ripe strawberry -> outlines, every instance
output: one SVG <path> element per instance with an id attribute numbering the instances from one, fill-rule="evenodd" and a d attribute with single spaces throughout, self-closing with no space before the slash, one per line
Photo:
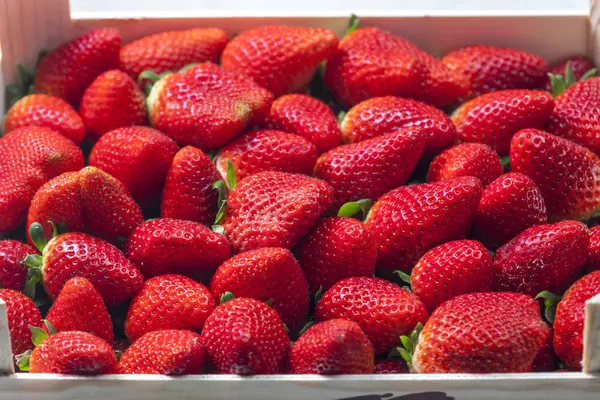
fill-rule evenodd
<path id="1" fill-rule="evenodd" d="M 23 289 L 27 278 L 27 267 L 22 262 L 28 254 L 34 254 L 38 251 L 33 247 L 27 244 L 14 240 L 0 240 L 0 288 L 11 289 L 19 291 Z"/>
<path id="2" fill-rule="evenodd" d="M 13 355 L 17 355 L 34 348 L 31 338 L 31 332 L 28 326 L 42 327 L 42 317 L 34 302 L 28 297 L 18 291 L 10 289 L 0 289 L 0 299 L 6 303 L 7 318 Z"/>
<path id="3" fill-rule="evenodd" d="M 204 63 L 164 77 L 153 86 L 148 99 L 149 116 L 152 126 L 174 139 L 181 146 L 192 145 L 204 150 L 214 149 L 222 146 L 240 134 L 247 128 L 261 122 L 268 113 L 274 96 L 247 77 L 210 63 Z"/>
<path id="4" fill-rule="evenodd" d="M 600 226 L 593 226 L 589 231 L 589 245 L 588 252 L 587 271 L 589 272 L 597 270 L 600 270 Z"/>
<path id="5" fill-rule="evenodd" d="M 306 275 L 310 290 L 313 295 L 320 289 L 326 291 L 339 281 L 343 279 L 355 276 L 362 276 L 369 277 L 373 276 L 377 255 L 377 244 L 373 236 L 363 223 L 355 219 L 346 217 L 332 217 L 321 220 L 315 227 L 301 242 L 296 252 L 298 259 Z"/>
<path id="6" fill-rule="evenodd" d="M 552 327 L 550 324 L 547 324 L 550 333 L 542 347 L 539 351 L 532 365 L 532 372 L 546 372 L 555 371 L 558 366 L 558 359 L 553 346 L 553 341 L 554 335 Z"/>
<path id="7" fill-rule="evenodd" d="M 406 183 L 416 166 L 422 153 L 425 140 L 419 128 L 405 128 L 393 132 L 356 143 L 340 146 L 329 151 L 320 156 L 316 164 L 314 171 L 315 176 L 329 183 L 334 188 L 334 206 L 339 207 L 347 202 L 368 198 L 375 200 L 389 191 Z"/>
<path id="8" fill-rule="evenodd" d="M 554 106 L 554 101 L 551 95 L 545 92 L 528 90 L 503 90 L 482 95 L 471 100 L 459 107 L 452 115 L 452 120 L 456 127 L 459 141 L 481 143 L 489 145 L 502 156 L 508 155 L 512 136 L 523 128 L 540 128 L 544 126 L 550 117 Z"/>
<path id="9" fill-rule="evenodd" d="M 413 292 L 425 305 L 429 312 L 433 312 L 442 303 L 462 294 L 477 292 L 489 292 L 493 281 L 493 262 L 490 253 L 481 243 L 473 240 L 457 240 L 448 242 L 434 248 L 423 255 L 412 271 L 410 278 L 411 287 Z"/>
<path id="10" fill-rule="evenodd" d="M 146 114 L 145 95 L 138 86 L 126 73 L 119 70 L 114 69 L 105 72 L 98 76 L 87 88 L 82 96 L 79 111 L 91 139 L 96 141 L 106 133 L 118 128 L 134 125 L 146 125 Z"/>
<path id="11" fill-rule="evenodd" d="M 472 176 L 478 178 L 484 188 L 503 173 L 503 169 L 502 164 L 496 152 L 487 145 L 476 143 L 463 143 L 446 150 L 437 156 L 432 162 L 429 168 L 427 176 L 427 182 L 432 182 L 450 180 L 463 176 Z"/>
<path id="12" fill-rule="evenodd" d="M 307 281 L 303 271 L 289 250 L 281 248 L 261 248 L 239 254 L 224 262 L 216 271 L 210 283 L 210 291 L 216 299 L 220 299 L 227 291 L 237 297 L 252 298 L 264 302 L 271 301 L 273 309 L 278 312 L 282 320 L 291 332 L 298 332 L 306 322 L 306 318 L 309 310 L 309 295 Z"/>
<path id="13" fill-rule="evenodd" d="M 456 129 L 448 116 L 438 109 L 414 100 L 389 96 L 369 99 L 351 108 L 342 120 L 341 127 L 343 137 L 346 142 L 353 143 L 374 137 L 406 127 L 414 126 L 420 128 L 425 140 L 425 146 L 423 152 L 423 157 L 429 159 L 454 143 L 456 139 Z"/>
<path id="14" fill-rule="evenodd" d="M 576 81 L 580 80 L 586 73 L 594 68 L 593 62 L 588 58 L 584 56 L 575 56 L 563 60 L 549 67 L 548 71 L 550 74 L 566 76 L 566 69 L 567 65 L 569 65 Z M 552 87 L 551 80 L 548 78 L 545 88 L 546 91 L 552 92 Z"/>
<path id="15" fill-rule="evenodd" d="M 600 172 L 600 159 L 593 153 L 587 149 L 568 140 L 550 134 L 540 130 L 528 129 L 521 131 L 514 136 L 511 143 L 510 160 L 512 170 L 526 175 L 533 180 L 542 193 L 547 208 L 549 221 L 556 221 L 564 219 L 584 219 L 592 215 L 600 206 L 600 198 L 597 194 L 600 187 L 598 176 Z"/>
<path id="16" fill-rule="evenodd" d="M 3 122 L 3 131 L 7 133 L 18 128 L 29 126 L 37 126 L 49 128 L 78 144 L 82 142 L 86 133 L 86 128 L 81 118 L 75 109 L 68 103 L 60 98 L 43 94 L 32 94 L 24 97 L 15 103 L 8 111 Z"/>
<path id="17" fill-rule="evenodd" d="M 218 307 L 207 319 L 202 332 L 202 338 L 207 349 L 208 358 L 215 367 L 218 373 L 225 374 L 251 375 L 256 374 L 274 374 L 281 373 L 286 362 L 289 350 L 289 339 L 284 326 L 277 312 L 264 303 L 253 299 L 243 298 L 237 298 L 228 301 Z"/>
<path id="18" fill-rule="evenodd" d="M 290 372 L 294 374 L 315 374 L 326 375 L 349 374 L 372 374 L 374 370 L 374 353 L 373 346 L 357 323 L 343 319 L 334 319 L 320 322 L 312 326 L 294 342 L 290 354 Z"/>
<path id="19" fill-rule="evenodd" d="M 351 320 L 359 325 L 372 343 L 376 355 L 386 353 L 399 343 L 400 336 L 409 334 L 419 322 L 424 323 L 428 316 L 425 306 L 417 297 L 410 292 L 391 282 L 379 278 L 363 277 L 351 277 L 338 282 L 326 292 L 316 306 L 315 319 L 319 322 L 339 318 Z"/>
<path id="20" fill-rule="evenodd" d="M 505 243 L 526 229 L 533 226 L 547 223 L 547 214 L 545 202 L 541 192 L 534 182 L 527 176 L 517 172 L 513 172 L 502 175 L 484 189 L 479 205 L 474 225 L 475 236 L 490 248 L 494 249 Z"/>
<path id="21" fill-rule="evenodd" d="M 207 318 L 215 308 L 216 302 L 208 289 L 203 285 L 183 275 L 167 274 L 152 278 L 146 281 L 130 305 L 125 323 L 125 333 L 130 342 L 134 342 L 139 338 L 149 332 L 167 329 L 181 329 L 195 331 L 201 330 Z"/>
<path id="22" fill-rule="evenodd" d="M 333 199 L 333 189 L 326 183 L 321 180 L 297 174 L 292 174 L 281 172 L 262 172 L 251 176 L 242 181 L 232 190 L 227 201 L 227 209 L 226 216 L 222 223 L 227 237 L 230 241 L 235 252 L 242 252 L 261 247 L 277 247 L 292 248 L 315 224 L 320 216 L 331 207 Z"/>
<path id="23" fill-rule="evenodd" d="M 399 359 L 386 359 L 384 360 L 376 360 L 374 368 L 374 374 L 400 374 L 409 373 L 409 369 L 404 361 Z"/>
<path id="24" fill-rule="evenodd" d="M 336 52 L 339 41 L 335 33 L 327 29 L 302 27 L 278 26 L 265 26 L 242 32 L 231 40 L 225 47 L 221 59 L 222 66 L 226 70 L 245 74 L 255 80 L 258 84 L 272 92 L 277 97 L 287 93 L 304 91 L 315 73 L 320 63 L 327 60 Z"/>
<path id="25" fill-rule="evenodd" d="M 421 332 L 412 361 L 413 369 L 419 373 L 463 373 L 526 372 L 531 371 L 533 361 L 545 342 L 550 333 L 548 328 L 541 318 L 537 302 L 532 298 L 521 294 L 509 293 L 472 293 L 459 296 L 444 303 L 432 314 Z"/>
<path id="26" fill-rule="evenodd" d="M 302 94 L 288 94 L 280 97 L 274 101 L 263 125 L 268 128 L 297 134 L 307 139 L 316 146 L 320 153 L 327 151 L 337 146 L 341 143 L 341 132 L 336 117 L 332 111 L 326 104 L 315 98 Z"/>
<path id="27" fill-rule="evenodd" d="M 121 42 L 119 32 L 112 28 L 105 28 L 92 31 L 70 42 L 64 44 L 45 55 L 41 60 L 36 71 L 34 92 L 52 95 L 61 98 L 74 105 L 78 104 L 85 90 L 100 73 L 111 69 L 118 68 L 119 62 L 119 53 Z"/>
<path id="28" fill-rule="evenodd" d="M 482 187 L 478 180 L 472 177 L 462 177 L 454 180 L 400 187 L 381 197 L 372 207 L 366 221 L 366 226 L 372 233 L 379 244 L 377 268 L 381 273 L 388 274 L 398 269 L 409 273 L 420 257 L 430 249 L 442 243 L 466 237 L 471 228 L 482 192 Z"/>
<path id="29" fill-rule="evenodd" d="M 231 255 L 230 244 L 224 236 L 214 232 L 201 224 L 189 221 L 166 218 L 159 218 L 146 221 L 138 226 L 131 235 L 126 247 L 126 255 L 131 262 L 138 267 L 146 278 L 173 273 L 186 275 L 197 279 L 210 277 L 221 263 L 225 262 Z"/>
<path id="30" fill-rule="evenodd" d="M 564 292 L 577 278 L 584 269 L 587 259 L 587 251 L 589 243 L 588 231 L 585 225 L 576 221 L 563 221 L 555 224 L 540 225 L 529 228 L 499 248 L 495 254 L 494 263 L 494 291 L 510 291 L 526 294 L 533 296 L 545 290 L 558 293 Z"/>
<path id="31" fill-rule="evenodd" d="M 276 171 L 311 175 L 318 156 L 317 148 L 308 140 L 298 135 L 274 130 L 260 130 L 248 133 L 224 146 L 214 161 L 223 178 L 227 175 L 228 164 L 227 160 L 232 161 L 238 180 L 263 171 Z"/>
<path id="32" fill-rule="evenodd" d="M 225 31 L 217 28 L 197 28 L 184 30 L 164 32 L 143 37 L 123 46 L 120 51 L 120 69 L 136 80 L 143 71 L 150 71 L 159 74 L 169 71 L 176 71 L 194 62 L 210 62 L 217 63 L 220 56 L 229 39 Z"/>

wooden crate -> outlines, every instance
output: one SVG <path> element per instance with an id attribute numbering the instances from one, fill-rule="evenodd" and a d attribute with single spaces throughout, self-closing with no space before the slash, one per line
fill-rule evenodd
<path id="1" fill-rule="evenodd" d="M 0 0 L 0 90 L 4 91 L 4 84 L 16 80 L 16 65 L 20 63 L 32 67 L 41 48 L 50 49 L 95 27 L 111 26 L 119 29 L 125 42 L 148 34 L 171 29 L 207 26 L 221 26 L 231 34 L 259 25 L 275 23 L 327 27 L 343 35 L 351 11 L 360 14 L 362 26 L 378 26 L 410 39 L 434 54 L 439 55 L 457 47 L 472 44 L 485 44 L 516 47 L 537 53 L 551 62 L 570 55 L 588 54 L 600 65 L 598 21 L 600 17 L 600 0 L 592 0 L 590 12 L 566 14 L 544 10 L 538 12 L 490 13 L 411 12 L 393 11 L 376 14 L 363 9 L 315 15 L 283 15 L 276 13 L 240 13 L 192 12 L 181 15 L 162 13 L 135 15 L 104 13 L 69 13 L 69 0 Z M 586 315 L 584 369 L 583 373 L 544 373 L 465 375 L 383 375 L 330 377 L 285 375 L 244 377 L 225 375 L 204 375 L 175 378 L 160 376 L 125 376 L 113 375 L 87 378 L 46 374 L 32 374 L 14 373 L 6 315 L 5 304 L 0 300 L 0 400 L 54 400 L 81 399 L 98 400 L 131 399 L 157 400 L 170 399 L 211 399 L 314 400 L 318 399 L 387 400 L 484 400 L 489 399 L 598 400 L 600 395 L 600 369 L 600 295 L 587 302 Z M 0 95 L 0 110 L 5 111 L 4 97 Z"/>

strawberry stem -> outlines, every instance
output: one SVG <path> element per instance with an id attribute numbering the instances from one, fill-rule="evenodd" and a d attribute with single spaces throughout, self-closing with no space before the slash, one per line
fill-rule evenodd
<path id="1" fill-rule="evenodd" d="M 360 22 L 360 18 L 356 15 L 355 14 L 351 14 L 351 15 L 346 33 L 346 36 L 350 34 L 355 31 L 358 27 Z"/>
<path id="2" fill-rule="evenodd" d="M 352 217 L 361 212 L 363 217 L 365 219 L 373 203 L 372 199 L 363 199 L 353 202 L 349 202 L 342 205 L 338 211 L 337 216 L 342 217 Z"/>

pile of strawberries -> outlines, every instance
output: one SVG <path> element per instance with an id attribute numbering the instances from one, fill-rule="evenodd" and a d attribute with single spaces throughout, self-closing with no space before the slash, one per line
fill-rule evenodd
<path id="1" fill-rule="evenodd" d="M 357 28 L 355 19 L 343 40 L 327 29 L 269 26 L 245 31 L 231 39 L 220 29 L 196 29 L 155 34 L 122 46 L 118 30 L 98 29 L 41 56 L 34 74 L 21 69 L 21 82 L 8 88 L 13 104 L 4 118 L 0 154 L 0 297 L 6 304 L 15 363 L 22 372 L 80 374 L 279 374 L 471 373 L 581 370 L 584 302 L 600 292 L 600 228 L 593 227 L 600 204 L 600 82 L 590 61 L 578 56 L 552 67 L 535 54 L 513 49 L 484 46 L 461 47 L 438 60 L 405 39 L 376 28 Z"/>

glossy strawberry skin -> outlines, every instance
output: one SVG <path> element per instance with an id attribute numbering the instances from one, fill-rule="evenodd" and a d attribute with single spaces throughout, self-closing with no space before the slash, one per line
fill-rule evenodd
<path id="1" fill-rule="evenodd" d="M 86 134 L 86 128 L 81 118 L 75 109 L 68 103 L 60 98 L 43 94 L 32 94 L 24 97 L 15 103 L 8 111 L 3 122 L 3 131 L 6 133 L 21 127 L 32 126 L 36 126 L 45 127 L 57 132 L 77 144 L 82 142 Z"/>
<path id="2" fill-rule="evenodd" d="M 532 372 L 547 372 L 554 371 L 558 369 L 558 359 L 553 346 L 554 332 L 552 326 L 549 324 L 547 324 L 550 332 L 546 341 L 542 347 L 539 351 L 532 365 Z"/>
<path id="3" fill-rule="evenodd" d="M 27 278 L 27 267 L 21 263 L 27 255 L 39 253 L 35 248 L 27 244 L 14 240 L 0 240 L 0 288 L 17 290 L 18 291 L 22 290 Z"/>
<path id="4" fill-rule="evenodd" d="M 542 128 L 550 118 L 554 105 L 554 100 L 548 92 L 525 90 L 503 90 L 482 95 L 463 104 L 451 116 L 453 122 L 456 126 L 458 139 L 464 142 L 473 142 L 486 144 L 496 150 L 500 156 L 508 155 L 512 137 L 519 131 L 526 128 Z"/>
<path id="5" fill-rule="evenodd" d="M 108 70 L 118 68 L 119 62 L 119 54 L 121 43 L 119 32 L 112 28 L 104 28 L 92 31 L 70 42 L 64 44 L 45 55 L 38 65 L 35 78 L 35 92 L 59 97 L 74 105 L 78 104 L 85 90 L 99 74 Z M 83 64 L 87 68 L 80 68 Z"/>
<path id="6" fill-rule="evenodd" d="M 227 160 L 232 161 L 238 181 L 250 175 L 265 171 L 275 171 L 311 175 L 318 156 L 317 147 L 308 140 L 298 135 L 274 130 L 258 130 L 246 134 L 224 146 L 215 160 L 215 164 L 223 177 L 227 176 Z"/>
<path id="7" fill-rule="evenodd" d="M 400 130 L 352 144 L 340 146 L 325 153 L 319 157 L 314 170 L 314 175 L 330 184 L 334 190 L 334 206 L 339 207 L 348 202 L 363 199 L 370 199 L 375 200 L 392 189 L 405 184 L 417 165 L 423 150 L 424 140 L 421 130 L 417 128 L 405 128 Z"/>
<path id="8" fill-rule="evenodd" d="M 597 270 L 600 270 L 600 226 L 595 226 L 589 229 L 589 243 L 588 254 L 587 271 L 589 272 Z"/>
<path id="9" fill-rule="evenodd" d="M 412 293 L 391 282 L 382 279 L 369 277 L 351 277 L 338 282 L 326 292 L 316 306 L 315 319 L 319 322 L 339 318 L 351 320 L 359 325 L 372 343 L 376 355 L 384 354 L 399 344 L 399 337 L 403 335 L 409 335 L 419 322 L 423 323 L 427 320 L 428 314 L 424 304 Z"/>
<path id="10" fill-rule="evenodd" d="M 454 179 L 463 176 L 472 176 L 478 179 L 484 187 L 502 174 L 503 170 L 502 164 L 496 152 L 487 145 L 476 143 L 463 143 L 450 148 L 441 153 L 434 159 L 430 165 L 427 176 L 427 182 L 434 182 Z"/>
<path id="11" fill-rule="evenodd" d="M 284 94 L 305 90 L 321 62 L 331 57 L 336 51 L 339 40 L 334 32 L 327 29 L 317 28 L 282 26 L 264 26 L 242 32 L 234 38 L 226 45 L 221 58 L 221 65 L 227 70 L 245 74 L 278 97 Z"/>
<path id="12" fill-rule="evenodd" d="M 287 360 L 290 345 L 288 336 L 277 312 L 266 304 L 257 300 L 245 298 L 237 298 L 226 302 L 218 307 L 207 319 L 202 332 L 202 338 L 207 349 L 208 358 L 218 373 L 225 374 L 251 375 L 258 374 L 274 374 L 281 373 Z"/>
<path id="13" fill-rule="evenodd" d="M 567 64 L 569 64 L 574 76 L 577 81 L 582 78 L 585 73 L 594 68 L 594 64 L 589 58 L 582 56 L 575 56 L 563 60 L 549 67 L 548 72 L 552 74 L 565 76 L 565 72 Z M 545 88 L 546 91 L 552 92 L 552 87 L 550 79 L 548 78 Z"/>
<path id="14" fill-rule="evenodd" d="M 42 317 L 34 302 L 28 297 L 16 290 L 8 289 L 0 289 L 0 300 L 5 301 L 8 323 L 8 328 L 10 335 L 11 346 L 13 355 L 17 355 L 34 348 L 31 338 L 31 331 L 28 326 L 40 327 L 43 325 L 42 321 Z"/>
<path id="15" fill-rule="evenodd" d="M 386 359 L 384 360 L 376 360 L 374 368 L 374 374 L 400 374 L 409 373 L 409 369 L 404 361 L 400 359 Z"/>
<path id="16" fill-rule="evenodd" d="M 413 368 L 419 373 L 481 373 L 504 372 L 526 372 L 531 371 L 533 361 L 545 342 L 550 333 L 548 328 L 541 318 L 538 304 L 533 298 L 521 294 L 503 293 L 472 293 L 459 296 L 441 305 L 431 316 L 421 332 L 413 358 Z"/>
<path id="17" fill-rule="evenodd" d="M 433 247 L 447 241 L 465 238 L 470 231 L 482 192 L 482 187 L 478 180 L 472 177 L 462 177 L 455 180 L 401 187 L 393 190 L 380 198 L 372 207 L 366 221 L 366 226 L 373 234 L 379 245 L 377 267 L 380 273 L 388 274 L 398 269 L 409 273 L 420 257 Z"/>
<path id="18" fill-rule="evenodd" d="M 361 328 L 354 322 L 343 319 L 334 319 L 320 322 L 312 326 L 301 336 L 293 344 L 290 355 L 290 372 L 294 374 L 315 374 L 326 375 L 349 374 L 372 374 L 374 367 L 374 355 L 373 346 Z"/>

